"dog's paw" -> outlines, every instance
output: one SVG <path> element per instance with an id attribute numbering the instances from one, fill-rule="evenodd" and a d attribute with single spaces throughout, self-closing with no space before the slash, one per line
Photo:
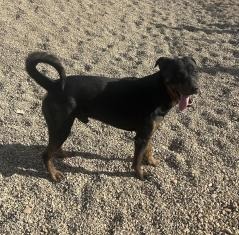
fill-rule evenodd
<path id="1" fill-rule="evenodd" d="M 141 166 L 137 166 L 134 162 L 132 165 L 132 169 L 134 169 L 136 177 L 141 180 L 145 179 L 144 178 L 144 172 L 142 167 Z"/>
<path id="2" fill-rule="evenodd" d="M 57 170 L 54 171 L 50 173 L 51 177 L 54 182 L 60 182 L 63 178 L 64 176 L 62 172 Z"/>
<path id="3" fill-rule="evenodd" d="M 144 173 L 142 168 L 138 169 L 135 170 L 136 176 L 137 178 L 141 180 L 144 180 Z"/>
<path id="4" fill-rule="evenodd" d="M 155 167 L 159 165 L 159 161 L 152 157 L 153 158 L 148 159 L 148 165 Z"/>
<path id="5" fill-rule="evenodd" d="M 149 157 L 151 158 L 144 158 L 142 164 L 145 165 L 149 165 L 154 167 L 158 166 L 159 163 L 160 162 L 153 157 Z"/>

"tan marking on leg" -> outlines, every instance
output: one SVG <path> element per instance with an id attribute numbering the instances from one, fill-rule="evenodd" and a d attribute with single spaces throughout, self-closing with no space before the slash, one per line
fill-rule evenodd
<path id="1" fill-rule="evenodd" d="M 54 146 L 48 146 L 46 150 L 43 154 L 43 157 L 45 165 L 53 181 L 60 181 L 63 177 L 63 176 L 62 172 L 61 172 L 55 168 L 53 161 L 54 155 L 57 151 L 56 147 Z"/>
<path id="2" fill-rule="evenodd" d="M 152 146 L 151 142 L 149 142 L 146 148 L 145 152 L 144 157 L 147 162 L 147 164 L 151 165 L 152 166 L 157 166 L 158 162 L 157 161 L 153 156 L 153 153 Z"/>

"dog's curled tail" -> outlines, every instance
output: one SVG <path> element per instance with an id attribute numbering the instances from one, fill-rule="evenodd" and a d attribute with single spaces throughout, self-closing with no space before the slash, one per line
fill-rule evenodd
<path id="1" fill-rule="evenodd" d="M 56 89 L 59 85 L 62 90 L 64 89 L 65 81 L 66 78 L 65 71 L 61 63 L 58 58 L 57 58 L 53 55 L 49 54 L 45 52 L 34 52 L 30 54 L 29 54 L 26 60 L 25 67 L 26 65 L 26 70 L 31 77 L 41 86 L 48 91 L 52 91 Z M 52 66 L 56 69 L 59 74 L 60 78 L 60 80 L 55 80 L 51 79 L 42 73 L 38 71 L 37 67 L 36 67 L 39 63 L 43 63 L 48 64 Z"/>

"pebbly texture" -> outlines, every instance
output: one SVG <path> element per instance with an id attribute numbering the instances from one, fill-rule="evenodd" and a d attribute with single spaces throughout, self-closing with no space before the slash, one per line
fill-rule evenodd
<path id="1" fill-rule="evenodd" d="M 239 52 L 238 48 L 239 8 L 236 0 L 221 1 L 157 0 L 124 0 L 120 1 L 58 0 L 51 1 L 35 0 L 18 0 L 12 1 L 0 0 L 0 95 L 0 234 L 163 234 L 167 235 L 180 234 L 239 234 L 239 140 L 238 136 L 239 122 Z M 181 114 L 175 107 L 166 118 L 163 125 L 153 138 L 155 155 L 160 162 L 157 168 L 145 167 L 150 176 L 146 181 L 141 181 L 133 177 L 131 167 L 134 134 L 116 129 L 92 120 L 86 125 L 75 121 L 71 136 L 64 145 L 72 157 L 56 161 L 58 168 L 64 172 L 65 176 L 64 180 L 57 184 L 50 182 L 40 156 L 47 142 L 47 129 L 41 113 L 41 101 L 45 93 L 25 72 L 24 65 L 27 54 L 36 50 L 44 50 L 57 55 L 62 61 L 68 74 L 95 74 L 113 77 L 135 76 L 139 77 L 153 73 L 155 60 L 161 56 L 192 55 L 197 61 L 200 68 L 201 94 L 195 98 L 194 106 Z M 50 74 L 56 75 L 51 69 Z"/>

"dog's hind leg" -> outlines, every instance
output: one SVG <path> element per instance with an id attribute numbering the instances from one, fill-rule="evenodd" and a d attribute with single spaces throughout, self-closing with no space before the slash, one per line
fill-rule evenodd
<path id="1" fill-rule="evenodd" d="M 66 112 L 65 111 L 64 107 L 60 106 L 57 105 L 51 102 L 46 98 L 43 103 L 43 112 L 46 122 L 47 122 L 49 138 L 48 145 L 46 149 L 43 154 L 43 157 L 44 163 L 53 181 L 59 181 L 62 179 L 63 175 L 60 171 L 55 168 L 53 161 L 54 155 L 62 151 L 61 147 L 69 135 L 74 121 L 74 116 Z"/>
<path id="2" fill-rule="evenodd" d="M 62 126 L 49 127 L 48 129 L 49 133 L 49 140 L 48 145 L 44 153 L 43 152 L 43 157 L 44 163 L 53 181 L 59 181 L 62 179 L 63 175 L 60 171 L 55 168 L 53 161 L 54 155 L 61 151 L 61 147 L 69 135 L 73 124 L 74 118 L 70 118 L 63 123 L 62 122 Z"/>
<path id="3" fill-rule="evenodd" d="M 55 168 L 53 161 L 54 155 L 61 151 L 61 147 L 68 136 L 69 136 L 74 119 L 75 118 L 70 118 L 63 123 L 62 122 L 62 126 L 49 127 L 48 129 L 49 133 L 49 140 L 48 145 L 44 153 L 43 152 L 43 157 L 44 163 L 53 181 L 59 181 L 62 179 L 63 175 L 60 171 Z"/>

